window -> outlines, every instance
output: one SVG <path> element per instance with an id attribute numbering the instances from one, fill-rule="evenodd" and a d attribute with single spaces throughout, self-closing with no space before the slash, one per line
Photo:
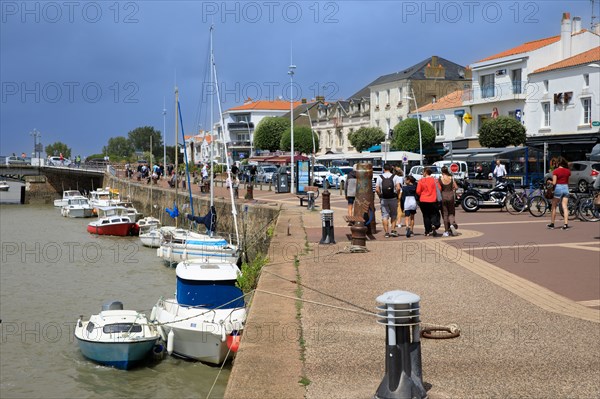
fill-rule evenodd
<path id="1" fill-rule="evenodd" d="M 380 121 L 379 120 L 375 120 L 375 124 L 377 128 L 378 127 L 380 126 Z"/>
<path id="2" fill-rule="evenodd" d="M 494 97 L 495 93 L 494 82 L 494 75 L 492 74 L 488 74 L 490 75 L 485 75 L 481 76 L 480 81 L 481 90 L 482 98 L 485 98 Z"/>
<path id="3" fill-rule="evenodd" d="M 442 121 L 433 121 L 432 124 L 434 129 L 436 133 L 436 137 L 440 137 L 444 135 L 444 120 L 440 120 Z"/>
<path id="4" fill-rule="evenodd" d="M 522 70 L 520 69 L 514 69 L 516 70 L 512 70 L 512 78 L 513 94 L 521 94 L 522 92 Z"/>
<path id="5" fill-rule="evenodd" d="M 542 127 L 550 127 L 550 121 L 551 123 L 550 114 L 550 104 L 549 102 L 545 102 L 543 103 L 542 104 L 542 108 L 543 114 Z"/>
<path id="6" fill-rule="evenodd" d="M 458 135 L 463 135 L 463 116 L 461 115 L 456 115 L 457 119 L 458 127 L 459 125 Z"/>
<path id="7" fill-rule="evenodd" d="M 403 95 L 403 89 L 402 87 L 398 87 L 398 92 L 399 100 L 397 101 L 402 102 L 404 98 Z"/>
<path id="8" fill-rule="evenodd" d="M 376 92 L 375 95 L 375 104 L 377 108 L 379 105 L 379 92 Z"/>
<path id="9" fill-rule="evenodd" d="M 583 114 L 583 124 L 585 124 L 590 125 L 592 121 L 591 120 L 591 99 L 592 98 L 588 97 L 586 98 L 582 98 Z"/>
<path id="10" fill-rule="evenodd" d="M 129 332 L 138 333 L 142 332 L 142 326 L 138 324 L 126 323 L 114 323 L 116 324 L 111 324 L 103 326 L 103 332 L 107 334 L 116 333 L 122 333 Z"/>
<path id="11" fill-rule="evenodd" d="M 392 119 L 388 118 L 386 120 L 386 131 L 388 131 L 392 128 L 391 124 L 391 120 Z"/>
<path id="12" fill-rule="evenodd" d="M 390 104 L 391 102 L 390 89 L 387 89 L 386 93 L 387 95 L 387 104 Z"/>
<path id="13" fill-rule="evenodd" d="M 543 82 L 544 88 L 544 93 L 548 93 L 549 85 L 549 84 L 548 80 L 544 80 Z"/>
<path id="14" fill-rule="evenodd" d="M 585 74 L 583 75 L 584 81 L 584 87 L 589 87 L 589 74 Z"/>

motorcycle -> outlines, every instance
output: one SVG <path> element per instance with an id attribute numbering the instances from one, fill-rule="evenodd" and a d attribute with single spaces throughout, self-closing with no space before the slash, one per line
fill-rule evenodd
<path id="1" fill-rule="evenodd" d="M 470 184 L 467 183 L 467 185 L 461 197 L 461 206 L 465 212 L 475 212 L 481 208 L 479 207 L 492 207 L 503 208 L 509 195 L 515 192 L 513 183 L 507 182 L 501 182 L 491 189 L 486 191 L 475 188 Z"/>

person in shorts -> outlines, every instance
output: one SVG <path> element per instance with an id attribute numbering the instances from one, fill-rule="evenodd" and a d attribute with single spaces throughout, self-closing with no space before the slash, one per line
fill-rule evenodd
<path id="1" fill-rule="evenodd" d="M 552 173 L 552 183 L 554 186 L 554 198 L 552 199 L 551 218 L 551 223 L 546 226 L 550 229 L 554 229 L 554 224 L 556 217 L 556 210 L 560 201 L 562 206 L 564 219 L 564 225 L 562 226 L 562 230 L 566 230 L 570 228 L 568 225 L 568 218 L 569 214 L 568 209 L 568 201 L 569 193 L 568 182 L 571 172 L 568 167 L 568 163 L 564 157 L 558 157 L 558 166 Z"/>
<path id="2" fill-rule="evenodd" d="M 396 225 L 398 202 L 398 194 L 401 189 L 401 182 L 400 177 L 391 173 L 392 169 L 391 165 L 387 164 L 383 166 L 384 174 L 377 176 L 376 183 L 376 192 L 379 196 L 382 215 L 382 223 L 386 238 L 398 236 L 396 229 Z"/>
<path id="3" fill-rule="evenodd" d="M 347 201 L 347 208 L 348 216 L 353 216 L 354 211 L 353 209 L 356 193 L 357 177 L 356 170 L 358 165 L 354 163 L 352 171 L 349 172 L 346 179 L 345 192 L 345 197 Z M 350 222 L 349 225 L 353 225 Z"/>
<path id="4" fill-rule="evenodd" d="M 414 235 L 414 218 L 417 212 L 416 183 L 414 177 L 409 175 L 405 179 L 405 183 L 402 189 L 402 193 L 401 200 L 403 204 L 403 208 L 405 217 L 406 233 L 406 237 L 408 238 L 412 235 Z"/>

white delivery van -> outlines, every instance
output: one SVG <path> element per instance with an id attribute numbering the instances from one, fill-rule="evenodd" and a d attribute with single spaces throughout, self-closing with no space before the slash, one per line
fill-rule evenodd
<path id="1" fill-rule="evenodd" d="M 456 179 L 464 179 L 468 177 L 468 167 L 466 161 L 455 161 L 451 162 L 450 160 L 445 160 L 441 161 L 438 161 L 432 164 L 441 168 L 445 166 L 453 173 Z M 452 172 L 452 166 L 454 163 L 459 170 L 456 172 Z"/>

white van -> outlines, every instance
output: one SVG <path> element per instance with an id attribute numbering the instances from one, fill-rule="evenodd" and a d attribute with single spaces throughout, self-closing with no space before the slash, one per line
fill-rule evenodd
<path id="1" fill-rule="evenodd" d="M 446 160 L 442 161 L 438 161 L 432 164 L 441 168 L 445 166 L 451 171 L 451 165 L 455 163 L 458 167 L 458 172 L 453 173 L 454 177 L 458 179 L 464 179 L 468 177 L 468 167 L 466 162 L 464 161 L 455 161 L 451 162 L 450 160 Z"/>

